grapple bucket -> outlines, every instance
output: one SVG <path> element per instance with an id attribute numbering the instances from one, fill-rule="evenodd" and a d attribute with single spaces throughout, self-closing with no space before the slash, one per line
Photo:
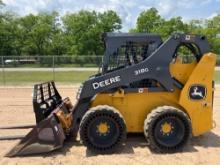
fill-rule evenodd
<path id="1" fill-rule="evenodd" d="M 47 82 L 49 83 L 38 84 L 34 86 L 33 101 L 33 105 L 37 123 L 35 127 L 19 142 L 19 144 L 14 147 L 6 156 L 10 157 L 15 156 L 20 156 L 32 154 L 42 153 L 49 152 L 62 147 L 64 141 L 72 123 L 71 112 L 72 105 L 67 97 L 63 101 L 55 87 L 54 82 Z"/>
<path id="2" fill-rule="evenodd" d="M 13 156 L 19 156 L 31 154 L 43 153 L 51 151 L 59 148 L 62 147 L 65 137 L 65 136 L 62 126 L 61 128 L 61 124 L 56 121 L 57 119 L 52 115 L 38 124 L 19 142 L 19 144 L 14 147 L 6 156 L 12 157 Z"/>

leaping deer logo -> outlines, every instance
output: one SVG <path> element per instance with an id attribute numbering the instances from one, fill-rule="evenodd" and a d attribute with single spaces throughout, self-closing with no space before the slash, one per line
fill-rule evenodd
<path id="1" fill-rule="evenodd" d="M 198 91 L 198 87 L 194 87 L 193 89 L 193 93 L 190 95 L 195 96 L 200 96 L 202 99 L 204 97 L 202 93 L 202 91 Z"/>

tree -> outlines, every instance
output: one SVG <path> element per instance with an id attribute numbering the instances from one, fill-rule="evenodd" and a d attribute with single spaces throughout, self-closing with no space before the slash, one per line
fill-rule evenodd
<path id="1" fill-rule="evenodd" d="M 209 37 L 209 41 L 211 46 L 211 49 L 215 52 L 220 53 L 220 14 L 219 12 L 216 16 L 206 22 L 206 25 L 207 23 L 205 30 L 204 28 L 204 33 Z"/>
<path id="2" fill-rule="evenodd" d="M 220 13 L 217 14 L 217 15 L 208 21 L 208 27 L 213 29 L 217 29 L 220 33 Z"/>
<path id="3" fill-rule="evenodd" d="M 189 32 L 195 34 L 199 34 L 204 35 L 208 38 L 211 49 L 211 51 L 212 51 L 218 54 L 220 53 L 220 14 L 217 14 L 216 16 L 210 19 L 209 19 L 191 20 L 189 24 Z"/>
<path id="4" fill-rule="evenodd" d="M 50 49 L 52 45 L 52 39 L 54 34 L 56 34 L 57 30 L 56 22 L 56 18 L 58 15 L 58 13 L 54 12 L 50 14 L 46 13 L 42 13 L 36 16 L 35 16 L 31 14 L 20 19 L 20 25 L 23 31 L 24 37 L 24 51 L 25 53 L 34 55 L 35 54 L 41 55 L 48 54 L 50 53 Z"/>
<path id="5" fill-rule="evenodd" d="M 0 0 L 0 24 L 1 24 L 3 17 L 4 19 L 3 11 L 2 10 L 5 5 L 4 4 L 2 1 L 3 0 Z"/>
<path id="6" fill-rule="evenodd" d="M 113 11 L 107 11 L 103 13 L 99 13 L 87 11 L 80 11 L 79 13 L 69 14 L 66 15 L 62 18 L 63 22 L 63 27 L 62 22 L 58 20 L 59 14 L 55 12 L 51 13 L 41 13 L 37 15 L 30 14 L 26 16 L 20 17 L 13 13 L 9 12 L 4 12 L 0 24 L 0 34 L 1 38 L 0 53 L 2 55 L 43 55 L 50 54 L 48 55 L 76 54 L 83 55 L 88 54 L 92 55 L 99 54 L 103 54 L 104 49 L 103 44 L 101 40 L 101 34 L 105 32 L 113 31 L 117 30 L 121 28 L 121 20 L 117 14 Z"/>
<path id="7" fill-rule="evenodd" d="M 2 0 L 0 0 L 0 9 L 4 6 L 4 2 L 3 4 Z"/>
<path id="8" fill-rule="evenodd" d="M 167 38 L 169 36 L 174 33 L 184 33 L 188 32 L 188 25 L 184 23 L 183 22 L 181 17 L 174 17 L 169 20 L 165 20 L 163 24 L 163 26 L 161 26 L 158 30 L 160 34 L 161 34 L 163 38 Z"/>
<path id="9" fill-rule="evenodd" d="M 122 28 L 121 23 L 122 23 L 120 18 L 117 14 L 117 13 L 111 10 L 110 10 L 108 11 L 107 11 L 103 13 L 98 13 L 98 23 L 97 23 L 99 27 L 100 28 L 104 31 L 102 32 L 109 32 L 121 29 Z"/>
<path id="10" fill-rule="evenodd" d="M 202 29 L 203 25 L 203 20 L 199 19 L 201 20 L 193 19 L 189 21 L 188 26 L 190 32 L 191 30 L 191 32 L 196 30 L 197 29 Z"/>
<path id="11" fill-rule="evenodd" d="M 94 11 L 87 11 L 83 10 L 76 13 L 70 13 L 65 15 L 59 20 L 60 17 L 58 12 L 46 13 L 40 13 L 37 15 L 30 14 L 22 17 L 5 9 L 2 0 L 0 0 L 0 55 L 57 55 L 62 55 L 66 54 L 73 55 L 102 55 L 104 52 L 104 45 L 101 37 L 104 32 L 112 32 L 120 30 L 122 28 L 121 24 L 122 24 L 121 20 L 117 13 L 111 10 L 101 13 Z M 156 8 L 151 8 L 144 11 L 138 16 L 136 27 L 129 30 L 132 32 L 159 33 L 164 39 L 175 32 L 199 34 L 206 35 L 209 41 L 212 51 L 220 54 L 220 13 L 210 19 L 192 20 L 187 23 L 183 22 L 181 17 L 174 17 L 169 19 L 165 19 L 160 16 Z"/>
<path id="12" fill-rule="evenodd" d="M 120 29 L 121 27 L 121 20 L 117 14 L 113 11 L 107 11 L 103 13 L 97 13 L 94 11 L 86 11 L 82 10 L 81 12 L 66 15 L 62 18 L 64 25 L 65 29 L 65 33 L 69 47 L 68 50 L 67 54 L 88 55 L 98 55 L 103 54 L 104 49 L 103 48 L 103 44 L 101 40 L 102 33 L 107 32 L 115 31 Z"/>
<path id="13" fill-rule="evenodd" d="M 114 11 L 110 10 L 103 13 L 98 13 L 98 17 L 96 26 L 90 35 L 92 36 L 90 37 L 94 39 L 94 54 L 98 55 L 102 55 L 104 52 L 104 45 L 102 41 L 102 34 L 106 32 L 113 32 L 118 30 L 122 28 L 121 23 L 122 23 L 120 18 Z"/>
<path id="14" fill-rule="evenodd" d="M 0 47 L 0 54 L 3 55 L 9 55 L 16 54 L 14 49 L 13 40 L 14 42 L 16 38 L 15 35 L 13 35 L 17 28 L 17 24 L 15 23 L 17 19 L 16 15 L 13 13 L 9 12 L 5 12 L 2 16 L 2 18 L 0 24 L 0 38 L 1 42 Z"/>
<path id="15" fill-rule="evenodd" d="M 53 33 L 52 37 L 51 35 L 52 44 L 51 42 L 51 47 L 50 51 L 52 55 L 65 55 L 67 51 L 68 46 L 67 43 L 64 33 L 62 30 L 63 29 L 57 29 L 57 31 Z"/>
<path id="16" fill-rule="evenodd" d="M 163 38 L 167 38 L 170 35 L 175 32 L 187 32 L 188 30 L 188 25 L 184 23 L 183 22 L 181 17 L 174 17 L 168 20 L 166 20 L 159 15 L 158 11 L 154 8 L 151 8 L 147 10 L 142 12 L 138 17 L 136 27 L 135 29 L 131 29 L 130 32 L 138 32 L 155 33 L 159 33 Z"/>
<path id="17" fill-rule="evenodd" d="M 142 32 L 150 33 L 154 32 L 158 32 L 161 26 L 163 26 L 164 22 L 164 18 L 163 20 L 160 15 L 159 16 L 158 12 L 156 8 L 149 8 L 151 9 L 141 12 L 137 19 L 137 21 L 136 30 L 133 29 L 133 31 Z"/>

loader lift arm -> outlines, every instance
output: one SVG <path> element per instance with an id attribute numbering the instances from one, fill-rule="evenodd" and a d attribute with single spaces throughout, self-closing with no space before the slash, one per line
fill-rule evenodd
<path id="1" fill-rule="evenodd" d="M 191 44 L 195 45 L 198 49 L 198 53 L 197 58 L 198 60 L 206 53 L 210 51 L 210 49 L 206 38 L 202 36 L 194 35 L 193 36 L 180 34 L 175 34 L 166 41 L 147 58 L 143 61 L 137 64 L 133 65 L 117 70 L 107 73 L 104 69 L 102 75 L 95 77 L 85 82 L 84 82 L 81 94 L 80 95 L 80 100 L 82 99 L 89 98 L 93 97 L 96 93 L 103 92 L 115 88 L 140 80 L 149 78 L 157 80 L 164 88 L 167 91 L 173 91 L 173 80 L 170 74 L 169 69 L 169 65 L 175 57 L 175 53 L 179 45 L 184 44 Z M 118 75 L 120 80 L 113 83 L 108 83 L 103 84 L 102 82 L 106 80 L 117 77 Z M 135 72 L 146 68 L 148 68 L 148 71 L 141 74 L 136 75 Z M 97 83 L 101 83 L 98 87 L 94 88 Z"/>

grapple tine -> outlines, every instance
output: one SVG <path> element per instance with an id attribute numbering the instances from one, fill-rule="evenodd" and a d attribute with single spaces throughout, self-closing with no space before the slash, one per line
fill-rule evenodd
<path id="1" fill-rule="evenodd" d="M 34 124 L 32 125 L 24 125 L 10 126 L 1 126 L 0 129 L 26 129 L 33 128 L 37 125 Z"/>
<path id="2" fill-rule="evenodd" d="M 6 154 L 7 157 L 20 156 L 33 154 L 49 152 L 57 149 L 62 147 L 65 139 L 64 131 L 63 130 L 60 123 L 59 123 L 54 115 L 52 115 L 46 119 L 42 121 L 27 134 L 24 139 L 23 139 L 13 148 Z"/>

